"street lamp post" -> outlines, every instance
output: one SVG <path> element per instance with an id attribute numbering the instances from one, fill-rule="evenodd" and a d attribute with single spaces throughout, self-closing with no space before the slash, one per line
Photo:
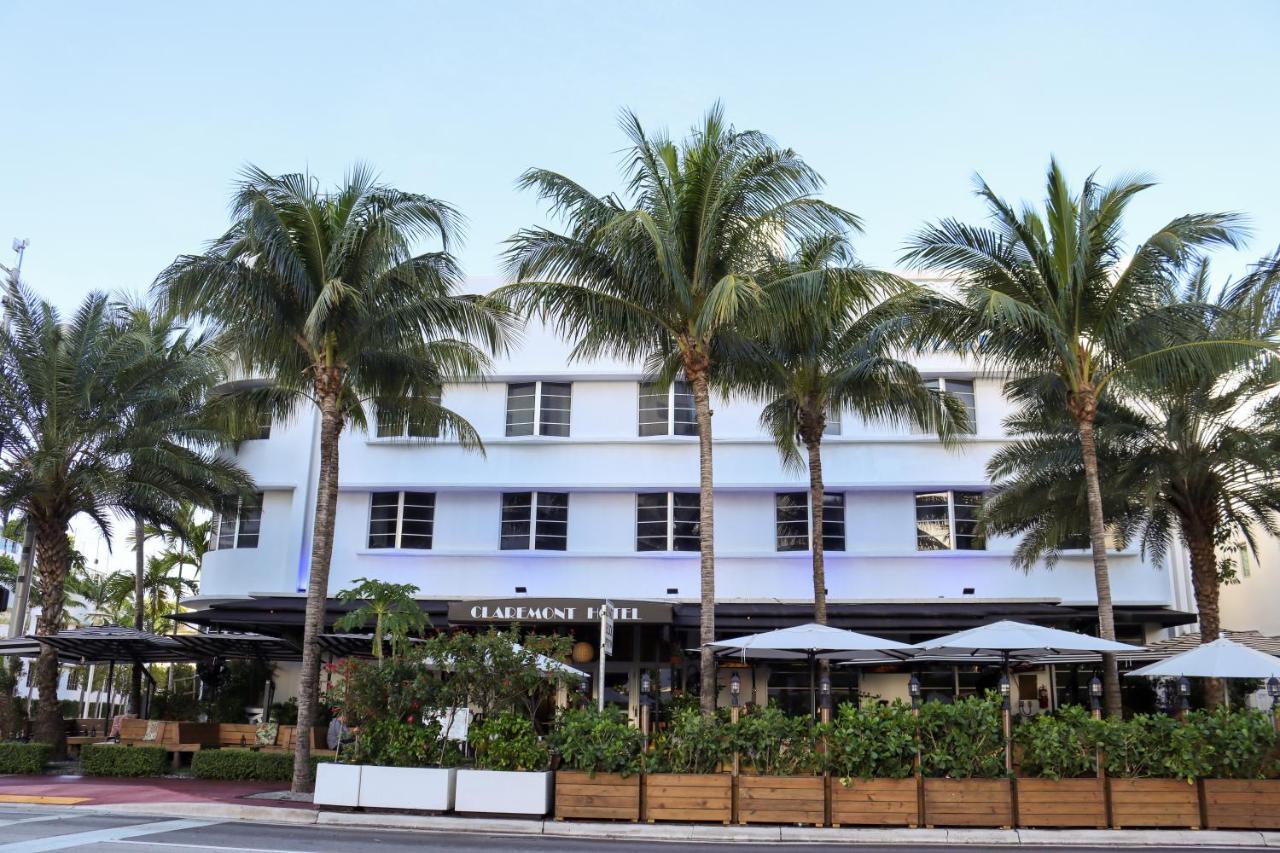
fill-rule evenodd
<path id="1" fill-rule="evenodd" d="M 1011 770 L 1011 731 L 1010 704 L 1011 684 L 1007 673 L 1002 673 L 998 683 L 999 692 L 1002 698 L 1002 708 L 1003 730 L 1005 742 L 1005 766 L 1007 772 Z"/>

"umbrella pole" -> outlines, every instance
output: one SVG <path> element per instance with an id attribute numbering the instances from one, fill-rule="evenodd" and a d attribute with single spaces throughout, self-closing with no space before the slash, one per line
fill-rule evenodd
<path id="1" fill-rule="evenodd" d="M 1007 773 L 1011 771 L 1011 715 L 1010 711 L 1012 684 L 1010 676 L 1009 651 L 1003 652 L 1004 675 L 1009 688 L 1009 693 L 1004 696 L 1002 702 L 1002 709 L 1005 756 L 1005 768 Z"/>
<path id="2" fill-rule="evenodd" d="M 811 719 L 816 717 L 817 713 L 816 672 L 816 652 L 808 652 L 811 686 Z"/>
<path id="3" fill-rule="evenodd" d="M 114 682 L 115 659 L 108 662 L 109 664 L 106 686 L 107 697 L 106 712 L 104 716 L 104 736 L 109 734 L 110 729 L 111 717 L 113 713 L 112 701 L 112 694 Z"/>

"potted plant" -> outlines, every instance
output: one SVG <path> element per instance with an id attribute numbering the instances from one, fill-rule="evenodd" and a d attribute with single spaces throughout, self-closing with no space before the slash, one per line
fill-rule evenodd
<path id="1" fill-rule="evenodd" d="M 1145 827 L 1178 827 L 1199 829 L 1201 822 L 1198 788 L 1195 781 L 1209 766 L 1195 730 L 1166 715 L 1136 715 L 1128 720 L 1109 718 L 1103 721 L 1099 729 L 1108 779 L 1112 826 L 1116 828 Z"/>
<path id="2" fill-rule="evenodd" d="M 924 822 L 929 826 L 1009 827 L 1013 825 L 1012 788 L 1004 766 L 1004 743 L 999 696 L 989 693 L 986 697 L 970 697 L 948 704 L 937 702 L 924 703 L 919 712 L 923 780 Z"/>
<path id="3" fill-rule="evenodd" d="M 738 796 L 738 822 L 743 823 L 773 823 L 821 825 L 825 824 L 825 801 L 824 778 L 819 774 L 821 762 L 817 747 L 818 730 L 808 716 L 788 716 L 777 707 L 771 706 L 741 716 L 730 730 L 731 748 L 739 755 Z"/>
<path id="4" fill-rule="evenodd" d="M 705 821 L 728 823 L 732 820 L 732 776 L 724 771 L 732 756 L 728 725 L 719 717 L 702 715 L 697 708 L 689 707 L 674 712 L 669 727 L 658 735 L 645 761 L 644 794 L 644 816 L 646 820 Z"/>
<path id="5" fill-rule="evenodd" d="M 592 707 L 560 711 L 549 737 L 552 753 L 560 760 L 555 775 L 555 819 L 611 819 L 637 821 L 640 816 L 640 768 L 643 737 L 618 708 L 610 707 L 601 712 Z"/>
<path id="6" fill-rule="evenodd" d="M 1099 773 L 1098 761 L 1101 724 L 1080 706 L 1069 706 L 1053 713 L 1038 714 L 1014 728 L 1014 741 L 1021 754 L 1021 774 L 1016 780 L 1019 827 L 1083 827 L 1106 828 L 1107 820 L 1104 783 Z"/>
<path id="7" fill-rule="evenodd" d="M 1236 712 L 1221 708 L 1213 711 L 1196 711 L 1185 715 L 1183 724 L 1195 730 L 1208 766 L 1203 769 L 1203 793 L 1206 824 L 1209 829 L 1280 829 L 1280 779 L 1275 778 L 1280 769 L 1280 757 L 1276 753 L 1277 731 L 1268 715 L 1248 710 Z"/>
<path id="8" fill-rule="evenodd" d="M 851 704 L 841 704 L 826 731 L 825 763 L 829 772 L 830 820 L 833 825 L 918 826 L 920 822 L 918 781 L 913 772 L 918 746 L 916 721 L 909 707 L 899 701 L 889 705 L 872 704 L 864 708 Z"/>
<path id="9" fill-rule="evenodd" d="M 545 815 L 550 808 L 552 791 L 552 774 L 549 770 L 549 753 L 545 744 L 538 738 L 531 720 L 514 711 L 505 711 L 479 721 L 471 726 L 468 739 L 475 751 L 475 767 L 458 770 L 455 807 L 458 812 L 489 813 L 535 816 Z"/>

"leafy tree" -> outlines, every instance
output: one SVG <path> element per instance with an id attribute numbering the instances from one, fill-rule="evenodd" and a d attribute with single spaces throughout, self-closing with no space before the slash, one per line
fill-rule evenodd
<path id="1" fill-rule="evenodd" d="M 199 589 L 194 580 L 181 578 L 174 574 L 176 563 L 172 556 L 159 555 L 148 558 L 142 582 L 144 597 L 144 607 L 141 616 L 142 629 L 155 633 L 164 633 L 169 630 L 172 623 L 166 617 L 174 611 L 170 601 L 179 600 L 184 593 L 193 594 Z M 107 577 L 107 587 L 112 600 L 116 603 L 119 613 L 138 624 L 134 610 L 134 597 L 136 578 L 132 572 L 114 572 Z"/>
<path id="2" fill-rule="evenodd" d="M 344 604 L 359 604 L 357 608 L 345 614 L 335 624 L 336 629 L 346 631 L 365 627 L 371 620 L 374 624 L 372 651 L 375 658 L 381 660 L 384 642 L 389 642 L 393 656 L 403 654 L 407 647 L 409 637 L 421 633 L 431 623 L 414 596 L 420 590 L 416 585 L 388 583 L 367 578 L 356 578 L 354 587 L 340 591 L 336 597 Z"/>
<path id="3" fill-rule="evenodd" d="M 302 405 L 316 405 L 320 414 L 320 458 L 299 689 L 299 725 L 304 732 L 315 722 L 320 651 L 332 553 L 339 465 L 339 437 L 345 426 L 368 427 L 367 405 L 385 417 L 409 418 L 437 434 L 456 437 L 464 447 L 480 447 L 479 438 L 469 423 L 437 402 L 444 381 L 481 375 L 489 362 L 483 350 L 502 347 L 509 317 L 483 300 L 457 295 L 461 276 L 450 250 L 463 228 L 460 214 L 445 202 L 381 185 L 371 170 L 358 165 L 335 191 L 325 192 L 306 174 L 271 175 L 252 167 L 245 171 L 233 198 L 231 227 L 202 254 L 181 256 L 157 278 L 162 303 L 202 318 L 219 330 L 247 380 L 227 387 L 228 409 L 285 417 Z M 308 738 L 297 738 L 294 791 L 310 790 Z M 427 238 L 439 238 L 441 250 L 415 254 L 416 244 Z"/>
<path id="4" fill-rule="evenodd" d="M 896 308 L 901 299 L 915 290 L 908 281 L 859 265 L 845 236 L 833 234 L 804 243 L 794 257 L 776 261 L 770 279 L 789 282 L 783 298 L 794 299 L 794 290 L 808 288 L 809 309 L 795 316 L 777 308 L 769 297 L 744 325 L 742 337 L 724 341 L 719 380 L 728 392 L 765 400 L 760 422 L 774 440 L 785 466 L 800 469 L 808 466 L 815 622 L 827 622 L 823 530 L 824 487 L 821 448 L 831 412 L 934 431 L 947 439 L 971 427 L 964 407 L 956 397 L 929 389 L 914 366 L 896 356 L 895 349 L 903 315 Z"/>
<path id="5" fill-rule="evenodd" d="M 1220 632 L 1219 587 L 1226 567 L 1220 555 L 1239 542 L 1255 548 L 1255 530 L 1272 536 L 1280 531 L 1274 516 L 1280 509 L 1280 485 L 1273 474 L 1280 466 L 1280 408 L 1273 391 L 1280 382 L 1280 362 L 1246 351 L 1248 358 L 1215 371 L 1185 372 L 1154 383 L 1120 383 L 1097 411 L 1096 438 L 1104 519 L 1122 541 L 1137 536 L 1145 551 L 1160 559 L 1176 540 L 1186 544 L 1203 643 L 1217 639 Z M 1026 570 L 1043 557 L 1052 565 L 1063 547 L 1075 544 L 1075 535 L 1087 528 L 1085 471 L 1075 426 L 1064 411 L 1065 389 L 1051 378 L 1040 381 L 1042 405 L 1029 406 L 1009 423 L 1016 440 L 992 457 L 989 472 L 998 483 L 983 513 L 988 526 L 998 532 L 1021 535 L 1015 562 Z M 1207 264 L 1201 264 L 1179 291 L 1168 294 L 1168 307 L 1203 311 L 1203 319 L 1192 340 L 1260 340 L 1271 335 L 1269 315 L 1242 311 L 1238 306 L 1274 296 L 1256 291 L 1274 289 L 1279 278 L 1260 265 L 1258 273 L 1227 289 L 1210 305 Z M 1211 706 L 1221 701 L 1221 685 L 1213 685 L 1205 696 Z"/>
<path id="6" fill-rule="evenodd" d="M 506 259 L 515 282 L 499 292 L 519 308 L 550 320 L 559 333 L 575 342 L 572 357 L 587 359 L 605 356 L 644 361 L 649 372 L 666 382 L 682 373 L 692 388 L 698 426 L 700 482 L 701 703 L 704 714 L 713 711 L 716 691 L 713 654 L 715 590 L 713 533 L 712 420 L 709 391 L 717 366 L 713 355 L 719 341 L 774 290 L 788 285 L 762 276 L 776 247 L 859 225 L 855 216 L 814 197 L 823 181 L 794 151 L 778 147 L 763 133 L 733 129 L 717 103 L 683 142 L 672 141 L 664 132 L 648 133 L 635 115 L 625 112 L 621 124 L 629 143 L 624 170 L 626 195 L 595 195 L 566 176 L 544 169 L 529 169 L 520 180 L 520 187 L 534 190 L 566 224 L 564 233 L 541 227 L 525 228 L 512 237 Z M 795 300 L 775 299 L 795 314 L 807 307 L 799 298 L 806 290 L 797 286 Z"/>
<path id="7" fill-rule="evenodd" d="M 911 240 L 905 261 L 956 277 L 956 295 L 937 291 L 915 304 L 918 342 L 950 342 L 992 366 L 1024 377 L 1054 376 L 1066 390 L 1065 408 L 1077 428 L 1084 467 L 1100 636 L 1114 640 L 1115 626 L 1105 541 L 1105 523 L 1094 426 L 1099 407 L 1117 380 L 1142 378 L 1154 384 L 1231 359 L 1238 348 L 1228 344 L 1195 341 L 1193 331 L 1202 312 L 1190 306 L 1169 306 L 1161 302 L 1172 281 L 1210 246 L 1238 244 L 1238 216 L 1222 213 L 1185 215 L 1174 219 L 1137 246 L 1127 260 L 1122 230 L 1124 213 L 1134 197 L 1152 184 L 1141 178 L 1126 178 L 1105 187 L 1090 177 L 1075 195 L 1056 161 L 1048 169 L 1044 214 L 1029 206 L 1017 210 L 978 178 L 978 194 L 989 208 L 990 226 L 975 226 L 948 219 L 926 227 Z M 1103 655 L 1107 714 L 1120 714 L 1119 676 L 1114 654 Z M 1041 386 L 1023 383 L 1009 386 L 1015 402 L 1033 402 Z"/>
<path id="8" fill-rule="evenodd" d="M 168 319 L 138 325 L 128 309 L 100 294 L 90 294 L 69 319 L 12 279 L 5 288 L 0 333 L 0 422 L 8 426 L 0 435 L 0 509 L 21 511 L 34 526 L 41 609 L 36 633 L 55 634 L 64 619 L 64 595 L 71 570 L 72 547 L 67 532 L 71 519 L 84 513 L 109 537 L 113 511 L 160 521 L 170 518 L 178 501 L 189 500 L 209 504 L 219 495 L 247 489 L 248 480 L 238 468 L 213 454 L 219 435 L 205 424 L 205 393 L 220 376 L 221 354 L 210 337 L 189 331 Z M 35 736 L 61 750 L 64 726 L 56 699 L 58 660 L 52 647 L 44 647 L 36 666 L 40 702 L 35 718 Z"/>

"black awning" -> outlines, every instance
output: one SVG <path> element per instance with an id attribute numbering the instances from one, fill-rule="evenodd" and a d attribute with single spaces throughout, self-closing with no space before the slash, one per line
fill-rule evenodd
<path id="1" fill-rule="evenodd" d="M 89 662 L 121 661 L 139 663 L 188 661 L 192 659 L 191 654 L 172 638 L 131 628 L 116 626 L 102 626 L 66 630 L 54 635 L 28 635 L 28 639 L 53 647 L 61 657 Z"/>
<path id="2" fill-rule="evenodd" d="M 300 660 L 300 650 L 283 639 L 254 633 L 217 632 L 212 633 L 180 634 L 173 637 L 195 657 L 217 657 L 241 659 L 278 660 Z"/>

